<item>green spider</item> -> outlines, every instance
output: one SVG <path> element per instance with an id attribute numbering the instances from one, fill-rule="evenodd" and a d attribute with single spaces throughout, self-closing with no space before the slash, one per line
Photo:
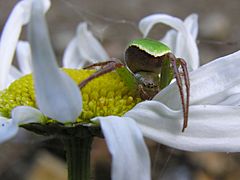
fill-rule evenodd
<path id="1" fill-rule="evenodd" d="M 84 68 L 87 69 L 92 68 L 100 65 L 101 69 L 80 83 L 79 86 L 81 88 L 85 86 L 88 82 L 95 78 L 112 71 L 116 70 L 128 85 L 133 88 L 138 88 L 140 96 L 143 100 L 150 100 L 161 90 L 165 87 L 170 84 L 171 80 L 175 77 L 177 85 L 178 86 L 182 104 L 183 114 L 184 119 L 182 131 L 183 132 L 187 126 L 188 120 L 189 105 L 190 89 L 190 84 L 186 61 L 181 58 L 176 58 L 171 52 L 168 46 L 158 41 L 144 38 L 145 39 L 137 39 L 130 42 L 125 52 L 125 64 L 113 58 L 109 61 L 97 63 Z M 185 90 L 183 87 L 183 82 L 184 80 Z M 180 73 L 179 68 L 181 68 L 181 72 Z M 186 93 L 184 95 L 184 89 Z"/>

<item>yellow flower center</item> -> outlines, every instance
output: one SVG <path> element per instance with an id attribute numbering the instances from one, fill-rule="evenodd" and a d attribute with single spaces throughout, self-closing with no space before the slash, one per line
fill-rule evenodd
<path id="1" fill-rule="evenodd" d="M 115 72 L 111 72 L 96 78 L 89 82 L 86 86 L 81 89 L 83 101 L 83 110 L 77 122 L 88 121 L 93 117 L 100 116 L 116 115 L 120 116 L 135 106 L 141 100 L 137 93 L 136 89 L 131 89 L 123 82 L 121 77 Z M 9 117 L 11 116 L 11 111 L 14 107 L 19 106 L 31 106 L 37 108 L 37 105 L 35 99 L 35 95 L 32 77 L 32 75 L 27 75 L 15 81 L 6 89 L 0 93 L 0 112 L 2 116 Z M 63 70 L 78 84 L 96 71 L 94 70 L 85 70 L 67 69 Z"/>

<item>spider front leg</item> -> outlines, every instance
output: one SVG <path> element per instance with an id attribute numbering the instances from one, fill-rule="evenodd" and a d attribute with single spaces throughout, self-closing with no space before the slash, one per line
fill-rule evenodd
<path id="1" fill-rule="evenodd" d="M 110 60 L 109 61 L 105 61 L 97 63 L 92 64 L 88 66 L 83 67 L 83 69 L 94 69 L 95 67 L 99 67 L 103 68 L 103 67 L 112 63 L 113 64 L 115 63 L 119 64 L 117 63 L 122 64 L 119 62 L 121 61 L 115 58 L 110 58 Z"/>
<path id="2" fill-rule="evenodd" d="M 187 120 L 188 119 L 189 107 L 190 91 L 190 82 L 187 66 L 187 64 L 185 60 L 181 58 L 177 58 L 177 60 L 180 64 L 181 69 L 182 68 L 184 80 L 185 81 L 186 95 L 186 112 L 185 112 L 187 116 Z M 184 121 L 184 125 L 185 129 L 187 126 L 187 122 L 189 121 Z M 184 127 L 183 130 L 184 132 Z"/>
<path id="3" fill-rule="evenodd" d="M 174 74 L 179 91 L 182 103 L 183 114 L 184 116 L 184 121 L 182 131 L 183 133 L 188 124 L 189 103 L 190 93 L 190 83 L 189 76 L 187 68 L 187 64 L 186 64 L 185 60 L 181 59 L 182 58 L 177 58 L 171 53 L 169 53 L 168 56 L 173 68 Z M 184 97 L 183 88 L 183 80 L 184 80 L 186 94 L 186 98 Z M 182 70 L 182 74 L 180 73 L 178 67 L 178 63 Z M 183 79 L 182 78 L 181 76 L 183 76 Z"/>
<path id="4" fill-rule="evenodd" d="M 109 60 L 111 61 L 107 61 L 99 63 L 94 64 L 83 68 L 84 69 L 93 69 L 91 68 L 99 66 L 102 68 L 84 80 L 78 85 L 80 89 L 84 87 L 87 83 L 96 78 L 100 76 L 110 72 L 116 69 L 125 66 L 121 63 L 119 63 L 113 60 Z"/>

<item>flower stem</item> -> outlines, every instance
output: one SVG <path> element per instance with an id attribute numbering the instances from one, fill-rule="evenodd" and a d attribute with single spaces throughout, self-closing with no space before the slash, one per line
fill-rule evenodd
<path id="1" fill-rule="evenodd" d="M 90 158 L 91 146 L 93 138 L 93 136 L 88 135 L 90 136 L 82 137 L 68 137 L 63 139 L 66 152 L 67 163 L 68 167 L 68 180 L 90 180 Z"/>

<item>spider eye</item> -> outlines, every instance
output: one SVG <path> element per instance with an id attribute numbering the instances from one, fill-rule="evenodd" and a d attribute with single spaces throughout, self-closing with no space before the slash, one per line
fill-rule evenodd
<path id="1" fill-rule="evenodd" d="M 145 87 L 150 88 L 156 88 L 158 86 L 156 84 L 152 83 L 145 83 L 145 85 L 144 83 Z"/>

